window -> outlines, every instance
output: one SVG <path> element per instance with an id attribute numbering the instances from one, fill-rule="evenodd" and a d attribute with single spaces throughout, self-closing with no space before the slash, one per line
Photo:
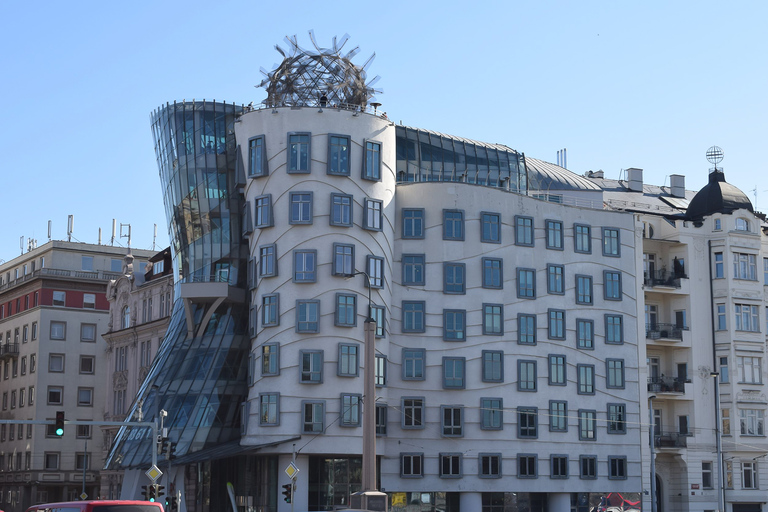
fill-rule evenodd
<path id="1" fill-rule="evenodd" d="M 584 275 L 576 275 L 576 304 L 585 304 L 590 305 L 593 303 L 592 282 L 592 277 Z"/>
<path id="2" fill-rule="evenodd" d="M 348 176 L 350 172 L 349 158 L 350 152 L 350 137 L 342 135 L 329 135 L 328 160 L 327 174 L 336 175 Z"/>
<path id="3" fill-rule="evenodd" d="M 764 282 L 763 284 L 768 286 L 768 258 L 763 258 L 764 276 Z"/>
<path id="4" fill-rule="evenodd" d="M 742 489 L 759 489 L 759 481 L 757 471 L 757 462 L 753 461 L 741 461 L 742 471 Z M 737 219 L 737 223 L 740 219 Z"/>
<path id="5" fill-rule="evenodd" d="M 321 351 L 300 350 L 301 367 L 300 382 L 305 383 L 317 384 L 322 382 L 323 352 Z"/>
<path id="6" fill-rule="evenodd" d="M 749 221 L 747 219 L 741 218 L 737 218 L 735 223 L 736 229 L 736 230 L 741 231 L 750 231 Z"/>
<path id="7" fill-rule="evenodd" d="M 262 376 L 270 376 L 279 375 L 280 371 L 279 360 L 279 343 L 264 343 L 261 348 L 261 372 Z"/>
<path id="8" fill-rule="evenodd" d="M 259 424 L 263 426 L 275 426 L 279 425 L 279 393 L 262 393 L 259 395 L 260 399 L 260 415 Z"/>
<path id="9" fill-rule="evenodd" d="M 482 258 L 483 276 L 483 280 L 482 284 L 483 288 L 494 289 L 502 289 L 503 285 L 503 260 L 495 258 Z"/>
<path id="10" fill-rule="evenodd" d="M 590 350 L 594 348 L 594 324 L 592 320 L 580 319 L 576 319 L 577 341 L 577 348 Z"/>
<path id="11" fill-rule="evenodd" d="M 263 278 L 277 276 L 276 244 L 271 244 L 259 247 L 259 276 Z"/>
<path id="12" fill-rule="evenodd" d="M 503 351 L 482 350 L 482 382 L 503 382 L 504 378 L 503 355 Z"/>
<path id="13" fill-rule="evenodd" d="M 610 434 L 622 434 L 626 433 L 626 408 L 625 404 L 608 404 L 608 413 L 607 432 Z"/>
<path id="14" fill-rule="evenodd" d="M 568 478 L 568 455 L 551 455 L 550 460 L 550 478 L 555 479 L 564 479 Z"/>
<path id="15" fill-rule="evenodd" d="M 353 197 L 350 195 L 337 194 L 333 193 L 331 197 L 330 225 L 334 226 L 349 227 L 353 226 Z"/>
<path id="16" fill-rule="evenodd" d="M 480 403 L 481 427 L 482 430 L 501 430 L 503 427 L 503 398 L 481 398 Z"/>
<path id="17" fill-rule="evenodd" d="M 423 454 L 419 453 L 401 453 L 401 477 L 406 478 L 414 478 L 423 476 Z"/>
<path id="18" fill-rule="evenodd" d="M 402 209 L 402 238 L 407 239 L 424 239 L 424 225 L 425 209 Z"/>
<path id="19" fill-rule="evenodd" d="M 501 478 L 501 463 L 502 459 L 501 454 L 497 453 L 489 454 L 491 453 L 479 453 L 478 458 L 478 476 L 481 478 Z"/>
<path id="20" fill-rule="evenodd" d="M 425 324 L 424 320 L 425 312 L 425 301 L 402 301 L 403 319 L 402 330 L 404 333 L 415 332 L 425 332 Z"/>
<path id="21" fill-rule="evenodd" d="M 63 388 L 56 386 L 48 386 L 48 399 L 47 401 L 48 405 L 63 405 Z"/>
<path id="22" fill-rule="evenodd" d="M 517 297 L 529 299 L 536 297 L 535 280 L 535 270 L 531 269 L 517 268 Z"/>
<path id="23" fill-rule="evenodd" d="M 579 425 L 579 440 L 596 440 L 596 411 L 592 410 L 580 410 L 578 411 Z"/>
<path id="24" fill-rule="evenodd" d="M 364 202 L 364 222 L 363 227 L 368 230 L 381 231 L 382 229 L 382 201 L 366 198 Z"/>
<path id="25" fill-rule="evenodd" d="M 248 169 L 249 177 L 262 177 L 268 175 L 267 162 L 265 147 L 265 140 L 263 135 L 261 136 L 253 137 L 248 140 L 248 147 L 249 151 L 248 158 L 249 165 Z"/>
<path id="26" fill-rule="evenodd" d="M 368 275 L 369 279 L 366 284 L 372 288 L 377 288 L 379 289 L 384 288 L 384 259 L 383 257 L 368 255 L 367 260 Z"/>
<path id="27" fill-rule="evenodd" d="M 311 224 L 313 219 L 313 192 L 289 192 L 289 199 L 290 205 L 289 222 L 291 225 L 306 224 Z"/>
<path id="28" fill-rule="evenodd" d="M 49 354 L 49 365 L 48 372 L 54 372 L 59 373 L 64 372 L 64 364 L 65 358 L 64 354 Z"/>
<path id="29" fill-rule="evenodd" d="M 580 473 L 580 479 L 597 479 L 597 457 L 590 455 L 584 455 L 579 457 Z"/>
<path id="30" fill-rule="evenodd" d="M 266 195 L 258 196 L 254 199 L 255 209 L 255 227 L 260 228 L 270 227 L 273 226 L 272 205 L 271 193 Z"/>
<path id="31" fill-rule="evenodd" d="M 439 476 L 442 478 L 460 478 L 462 475 L 461 465 L 462 465 L 462 453 L 439 453 L 440 463 L 440 472 Z"/>
<path id="32" fill-rule="evenodd" d="M 91 425 L 77 425 L 76 434 L 77 439 L 91 439 Z"/>
<path id="33" fill-rule="evenodd" d="M 30 366 L 29 364 L 30 370 L 29 368 L 30 373 L 35 373 L 36 369 L 36 354 L 31 354 L 30 357 Z"/>
<path id="34" fill-rule="evenodd" d="M 724 488 L 733 489 L 733 461 L 727 460 L 724 465 L 725 481 Z"/>
<path id="35" fill-rule="evenodd" d="M 443 310 L 443 339 L 447 341 L 464 341 L 466 338 L 466 310 Z"/>
<path id="36" fill-rule="evenodd" d="M 345 427 L 355 427 L 360 426 L 360 409 L 361 395 L 357 394 L 341 394 L 341 405 L 340 426 Z"/>
<path id="37" fill-rule="evenodd" d="M 548 337 L 551 339 L 565 339 L 565 310 L 548 309 Z"/>
<path id="38" fill-rule="evenodd" d="M 503 314 L 503 304 L 483 304 L 483 335 L 502 335 L 504 331 L 503 327 L 504 323 Z"/>
<path id="39" fill-rule="evenodd" d="M 578 394 L 595 394 L 594 383 L 595 374 L 594 371 L 594 365 L 577 365 L 578 373 Z"/>
<path id="40" fill-rule="evenodd" d="M 622 298 L 621 273 L 622 272 L 604 271 L 604 298 L 607 300 L 621 300 Z"/>
<path id="41" fill-rule="evenodd" d="M 627 457 L 623 456 L 609 456 L 608 459 L 609 474 L 608 476 L 609 480 L 614 480 L 618 479 L 623 480 L 627 479 Z"/>
<path id="42" fill-rule="evenodd" d="M 296 332 L 301 333 L 317 333 L 319 328 L 319 311 L 320 301 L 316 300 L 298 300 L 296 303 Z"/>
<path id="43" fill-rule="evenodd" d="M 337 374 L 340 376 L 348 376 L 353 377 L 358 376 L 359 362 L 359 346 L 356 344 L 339 343 L 339 348 L 338 365 Z"/>
<path id="44" fill-rule="evenodd" d="M 53 291 L 53 301 L 52 305 L 54 306 L 65 307 L 66 295 L 64 291 Z M 18 313 L 18 307 L 17 310 Z"/>
<path id="45" fill-rule="evenodd" d="M 44 464 L 45 470 L 59 470 L 59 453 L 46 452 L 44 455 Z"/>
<path id="46" fill-rule="evenodd" d="M 31 329 L 31 340 L 33 341 L 37 340 L 37 330 L 38 332 L 37 326 L 38 326 L 37 322 L 32 322 Z"/>
<path id="47" fill-rule="evenodd" d="M 518 470 L 518 478 L 537 478 L 537 455 L 533 454 L 517 454 Z"/>
<path id="48" fill-rule="evenodd" d="M 365 146 L 365 153 L 364 166 L 361 178 L 376 181 L 381 181 L 381 143 L 372 141 L 366 141 Z"/>
<path id="49" fill-rule="evenodd" d="M 607 374 L 606 381 L 606 388 L 612 388 L 623 389 L 625 385 L 625 374 L 624 359 L 606 359 L 606 370 Z"/>
<path id="50" fill-rule="evenodd" d="M 78 388 L 78 399 L 77 406 L 93 406 L 93 388 Z"/>
<path id="51" fill-rule="evenodd" d="M 533 219 L 529 217 L 525 217 L 515 216 L 515 244 L 521 246 L 534 246 Z"/>
<path id="52" fill-rule="evenodd" d="M 590 226 L 577 224 L 574 224 L 574 251 L 580 253 L 591 253 L 591 230 Z"/>
<path id="53" fill-rule="evenodd" d="M 402 358 L 403 380 L 424 380 L 425 376 L 425 349 L 412 349 L 404 348 L 402 352 Z"/>
<path id="54" fill-rule="evenodd" d="M 563 225 L 561 221 L 547 220 L 546 223 L 546 230 L 547 240 L 546 247 L 549 249 L 554 249 L 563 250 Z"/>
<path id="55" fill-rule="evenodd" d="M 316 272 L 317 250 L 296 250 L 293 252 L 294 268 L 294 282 L 300 283 L 303 282 L 316 282 Z"/>
<path id="56" fill-rule="evenodd" d="M 764 436 L 764 410 L 754 409 L 739 409 L 740 423 L 740 431 L 741 435 L 750 436 Z"/>
<path id="57" fill-rule="evenodd" d="M 81 325 L 80 342 L 96 342 L 96 324 L 89 324 L 83 323 Z"/>
<path id="58" fill-rule="evenodd" d="M 457 240 L 464 241 L 464 214 L 463 210 L 443 210 L 443 240 Z"/>
<path id="59" fill-rule="evenodd" d="M 443 263 L 444 275 L 444 287 L 443 292 L 447 294 L 465 294 L 465 278 L 466 264 L 462 263 Z"/>
<path id="60" fill-rule="evenodd" d="M 756 261 L 756 255 L 752 254 L 738 253 L 733 253 L 733 275 L 735 279 L 750 280 L 757 280 Z"/>
<path id="61" fill-rule="evenodd" d="M 387 413 L 388 409 L 386 404 L 376 404 L 375 414 L 376 436 L 387 436 Z"/>
<path id="62" fill-rule="evenodd" d="M 310 133 L 292 133 L 288 135 L 288 173 L 310 173 Z"/>
<path id="63" fill-rule="evenodd" d="M 355 259 L 354 254 L 354 245 L 334 243 L 333 246 L 333 261 L 332 274 L 347 277 L 351 275 L 355 272 L 354 267 L 354 263 Z"/>
<path id="64" fill-rule="evenodd" d="M 564 294 L 564 267 L 561 265 L 551 265 L 547 265 L 547 291 L 551 294 Z"/>
<path id="65" fill-rule="evenodd" d="M 537 368 L 536 361 L 522 360 L 518 360 L 518 391 L 536 391 Z"/>
<path id="66" fill-rule="evenodd" d="M 424 428 L 423 418 L 424 416 L 424 399 L 421 397 L 402 397 L 402 428 L 407 429 Z"/>
<path id="67" fill-rule="evenodd" d="M 549 405 L 549 430 L 553 432 L 566 432 L 568 425 L 567 418 L 568 410 L 566 401 L 550 400 Z"/>
<path id="68" fill-rule="evenodd" d="M 335 326 L 355 326 L 357 322 L 356 305 L 356 295 L 336 293 L 336 303 Z"/>
<path id="69" fill-rule="evenodd" d="M 481 212 L 481 242 L 494 243 L 501 243 L 501 222 L 500 215 L 496 213 Z"/>
<path id="70" fill-rule="evenodd" d="M 461 357 L 443 357 L 443 389 L 464 389 L 465 385 L 465 358 Z"/>
<path id="71" fill-rule="evenodd" d="M 758 306 L 745 304 L 735 304 L 735 329 L 737 330 L 755 332 L 759 332 L 758 310 Z"/>
<path id="72" fill-rule="evenodd" d="M 536 316 L 528 314 L 518 314 L 518 344 L 536 344 L 536 333 L 537 329 L 536 324 Z"/>
<path id="73" fill-rule="evenodd" d="M 606 331 L 605 338 L 605 342 L 609 344 L 619 344 L 623 343 L 623 317 L 620 315 L 605 315 L 605 324 Z"/>
<path id="74" fill-rule="evenodd" d="M 403 254 L 402 259 L 402 275 L 403 285 L 410 286 L 425 286 L 425 258 L 424 254 Z"/>
<path id="75" fill-rule="evenodd" d="M 537 431 L 538 427 L 538 408 L 532 407 L 521 407 L 517 406 L 518 432 L 518 438 L 536 438 L 538 435 Z"/>
<path id="76" fill-rule="evenodd" d="M 562 386 L 567 385 L 566 370 L 566 359 L 564 355 L 549 355 L 549 385 Z"/>
<path id="77" fill-rule="evenodd" d="M 325 402 L 319 401 L 321 402 L 304 401 L 302 404 L 303 412 L 303 424 L 302 433 L 324 433 L 325 408 Z"/>
<path id="78" fill-rule="evenodd" d="M 385 321 L 386 320 L 385 315 L 386 311 L 383 306 L 371 306 L 369 312 L 376 325 L 375 337 L 379 338 L 383 338 L 386 334 Z"/>
<path id="79" fill-rule="evenodd" d="M 279 326 L 279 294 L 269 294 L 262 297 L 261 319 L 262 327 Z"/>
<path id="80" fill-rule="evenodd" d="M 441 406 L 441 420 L 442 436 L 447 437 L 459 437 L 463 436 L 463 407 L 449 406 Z"/>
<path id="81" fill-rule="evenodd" d="M 95 356 L 89 356 L 81 355 L 80 357 L 79 374 L 93 374 L 95 370 Z"/>
<path id="82" fill-rule="evenodd" d="M 27 371 L 27 356 L 22 356 L 21 359 L 21 372 L 20 370 L 21 375 L 26 375 Z"/>
<path id="83" fill-rule="evenodd" d="M 620 257 L 620 237 L 619 230 L 614 228 L 602 228 L 603 242 L 603 256 Z"/>
<path id="84" fill-rule="evenodd" d="M 724 261 L 722 252 L 715 252 L 714 254 L 715 274 L 714 278 L 724 278 Z"/>
<path id="85" fill-rule="evenodd" d="M 730 382 L 729 378 L 728 359 L 727 355 L 719 358 L 719 363 L 720 383 L 728 383 Z"/>
<path id="86" fill-rule="evenodd" d="M 739 382 L 749 384 L 762 384 L 761 358 L 757 357 L 751 357 L 737 356 L 737 363 L 739 374 Z"/>
<path id="87" fill-rule="evenodd" d="M 77 453 L 75 460 L 75 470 L 81 471 L 89 469 L 90 457 L 88 453 Z"/>
<path id="88" fill-rule="evenodd" d="M 86 309 L 95 309 L 96 296 L 97 295 L 88 293 L 84 293 L 83 296 L 83 308 Z"/>
<path id="89" fill-rule="evenodd" d="M 386 356 L 375 354 L 375 385 L 378 387 L 386 386 L 387 380 L 387 360 Z"/>

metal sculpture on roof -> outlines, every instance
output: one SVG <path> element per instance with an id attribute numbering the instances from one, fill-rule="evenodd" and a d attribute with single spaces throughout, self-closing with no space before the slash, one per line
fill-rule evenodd
<path id="1" fill-rule="evenodd" d="M 285 59 L 271 71 L 261 70 L 265 77 L 257 87 L 264 87 L 267 92 L 267 98 L 264 102 L 268 107 L 285 106 L 324 106 L 328 105 L 365 108 L 369 101 L 373 100 L 375 94 L 384 92 L 372 86 L 381 78 L 377 76 L 366 83 L 367 70 L 375 57 L 375 53 L 360 67 L 351 62 L 360 50 L 356 47 L 345 53 L 341 53 L 349 38 L 346 33 L 339 42 L 334 36 L 332 48 L 321 48 L 315 40 L 314 33 L 310 30 L 309 35 L 315 51 L 307 50 L 299 46 L 296 36 L 284 38 L 288 46 L 288 52 L 276 44 L 275 48 Z"/>

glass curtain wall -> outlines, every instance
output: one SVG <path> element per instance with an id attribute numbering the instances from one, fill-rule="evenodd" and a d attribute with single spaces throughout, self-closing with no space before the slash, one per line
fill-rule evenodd
<path id="1" fill-rule="evenodd" d="M 147 376 L 127 416 L 137 422 L 141 410 L 142 421 L 153 421 L 161 410 L 168 411 L 164 421 L 172 442 L 176 443 L 175 455 L 180 457 L 238 439 L 240 434 L 240 409 L 247 396 L 246 369 L 250 341 L 247 335 L 247 303 L 224 302 L 216 309 L 203 333 L 198 332 L 209 303 L 190 303 L 191 315 L 194 321 L 194 334 L 188 332 L 184 304 L 180 297 L 180 284 L 191 282 L 227 282 L 230 286 L 245 288 L 247 243 L 241 236 L 240 216 L 245 203 L 238 190 L 237 157 L 234 127 L 235 118 L 244 108 L 232 104 L 205 101 L 168 104 L 152 113 L 151 119 L 176 276 L 176 300 L 168 330 Z M 153 445 L 149 428 L 121 428 L 112 446 L 106 465 L 114 469 L 149 466 Z"/>

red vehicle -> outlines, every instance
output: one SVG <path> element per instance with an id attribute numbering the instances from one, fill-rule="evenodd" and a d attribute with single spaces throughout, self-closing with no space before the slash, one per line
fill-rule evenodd
<path id="1" fill-rule="evenodd" d="M 163 506 L 159 503 L 146 501 L 124 500 L 86 500 L 84 501 L 78 501 L 51 503 L 35 505 L 28 508 L 26 512 L 164 512 Z"/>

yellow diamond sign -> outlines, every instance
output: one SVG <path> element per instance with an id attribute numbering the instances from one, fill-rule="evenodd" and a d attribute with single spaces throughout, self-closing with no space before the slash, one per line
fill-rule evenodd
<path id="1" fill-rule="evenodd" d="M 145 472 L 145 475 L 149 478 L 154 482 L 163 474 L 161 470 L 155 465 L 153 465 L 150 469 Z"/>
<path id="2" fill-rule="evenodd" d="M 299 468 L 293 463 L 295 462 L 291 462 L 285 470 L 285 472 L 292 480 L 295 479 L 299 471 Z"/>

